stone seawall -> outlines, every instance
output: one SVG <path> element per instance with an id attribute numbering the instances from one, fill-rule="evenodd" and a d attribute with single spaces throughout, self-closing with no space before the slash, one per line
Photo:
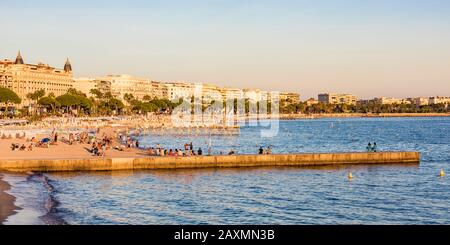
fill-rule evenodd
<path id="1" fill-rule="evenodd" d="M 0 171 L 14 171 L 25 172 L 30 171 L 43 172 L 66 171 L 104 171 L 127 170 L 146 170 L 169 169 L 223 168 L 256 167 L 296 166 L 300 167 L 305 166 L 312 166 L 366 164 L 420 164 L 420 153 L 416 152 L 381 152 L 379 153 L 333 153 L 301 154 L 265 155 L 247 155 L 225 156 L 203 156 L 181 157 L 159 157 L 125 158 L 72 159 L 14 160 L 0 160 Z"/>

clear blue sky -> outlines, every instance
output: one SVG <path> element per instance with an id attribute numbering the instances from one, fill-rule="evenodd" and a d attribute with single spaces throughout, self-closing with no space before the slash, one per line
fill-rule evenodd
<path id="1" fill-rule="evenodd" d="M 305 98 L 315 96 L 320 92 L 350 92 L 365 98 L 377 96 L 415 96 L 450 95 L 450 0 L 304 0 L 292 1 L 246 0 L 120 1 L 9 1 L 1 0 L 0 5 L 0 58 L 13 59 L 20 48 L 26 62 L 32 63 L 41 61 L 61 68 L 67 56 L 71 59 L 76 76 L 93 76 L 125 73 L 164 81 L 183 80 L 194 82 L 204 82 L 235 87 L 259 87 L 266 90 L 297 91 Z"/>

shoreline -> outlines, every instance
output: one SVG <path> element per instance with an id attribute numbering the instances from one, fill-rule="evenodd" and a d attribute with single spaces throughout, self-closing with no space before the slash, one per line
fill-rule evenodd
<path id="1" fill-rule="evenodd" d="M 13 196 L 5 192 L 11 189 L 11 185 L 7 182 L 3 180 L 3 176 L 0 172 L 0 225 L 4 225 L 3 224 L 8 218 L 9 217 L 17 213 L 17 211 L 21 209 L 15 205 L 15 201 L 17 199 Z"/>
<path id="2" fill-rule="evenodd" d="M 427 117 L 450 117 L 450 113 L 382 113 L 378 114 L 352 113 L 347 113 L 335 114 L 333 113 L 329 114 L 326 113 L 322 114 L 280 114 L 278 118 L 282 120 L 308 119 L 312 119 L 335 118 L 406 118 Z"/>

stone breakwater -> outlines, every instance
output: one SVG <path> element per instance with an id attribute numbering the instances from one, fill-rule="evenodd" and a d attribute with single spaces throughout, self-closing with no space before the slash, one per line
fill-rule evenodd
<path id="1" fill-rule="evenodd" d="M 0 160 L 0 171 L 6 171 L 29 172 L 27 171 L 42 172 L 71 171 L 108 171 L 131 170 L 184 169 L 215 168 L 265 167 L 279 167 L 283 166 L 300 167 L 322 166 L 333 165 L 360 165 L 383 164 L 420 164 L 420 153 L 416 152 L 380 152 L 378 153 L 331 153 L 291 154 L 269 155 L 244 155 L 222 156 L 203 156 L 181 157 L 147 157 L 125 158 L 105 158 L 83 159 L 52 159 L 30 160 Z"/>

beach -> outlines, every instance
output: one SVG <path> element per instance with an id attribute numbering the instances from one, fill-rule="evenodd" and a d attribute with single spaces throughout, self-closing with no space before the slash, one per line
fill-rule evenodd
<path id="1" fill-rule="evenodd" d="M 27 145 L 31 144 L 24 139 L 0 139 L 0 148 L 2 152 L 0 156 L 0 160 L 15 160 L 19 159 L 24 160 L 32 160 L 55 159 L 84 159 L 101 158 L 98 156 L 94 156 L 89 152 L 90 144 L 85 144 L 79 143 L 72 145 L 67 144 L 62 142 L 58 142 L 57 145 L 50 145 L 48 148 L 34 147 L 32 151 L 18 151 L 20 150 L 12 151 L 11 148 L 11 144 Z M 134 157 L 141 155 L 144 152 L 135 148 L 130 148 L 125 151 L 120 151 L 112 149 L 106 151 L 105 157 L 121 158 Z"/>
<path id="2" fill-rule="evenodd" d="M 16 213 L 16 212 L 19 208 L 14 205 L 15 197 L 5 192 L 9 190 L 10 190 L 11 186 L 7 182 L 3 181 L 3 177 L 0 173 L 0 224 L 4 224 L 2 223 L 10 216 Z"/>

